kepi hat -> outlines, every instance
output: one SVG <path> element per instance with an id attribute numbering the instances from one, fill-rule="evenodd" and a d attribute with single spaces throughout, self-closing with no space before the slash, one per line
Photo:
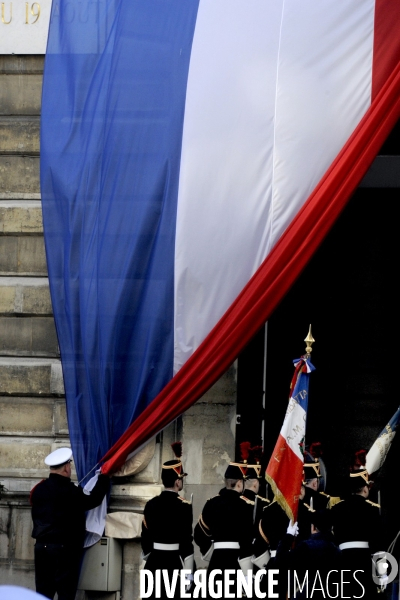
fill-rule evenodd
<path id="1" fill-rule="evenodd" d="M 304 454 L 303 477 L 303 483 L 307 480 L 319 478 L 321 477 L 320 468 L 320 464 L 319 460 L 315 459 L 310 453 L 306 452 Z"/>
<path id="2" fill-rule="evenodd" d="M 249 454 L 251 445 L 250 442 L 241 442 L 240 447 L 240 451 L 242 462 L 230 462 L 225 472 L 224 479 L 243 480 L 247 478 L 247 470 L 248 468 L 247 461 Z"/>
<path id="3" fill-rule="evenodd" d="M 188 475 L 184 471 L 181 458 L 182 454 L 182 442 L 174 442 L 171 446 L 176 458 L 163 463 L 162 468 L 161 476 L 163 483 L 165 487 L 172 487 L 174 483 L 177 479 L 181 479 Z"/>
<path id="4" fill-rule="evenodd" d="M 364 448 L 355 452 L 354 456 L 353 463 L 350 469 L 350 479 L 349 483 L 350 487 L 350 491 L 353 492 L 365 486 L 371 487 L 372 483 L 369 478 L 369 474 L 365 466 L 366 462 L 366 456 L 367 452 Z"/>
<path id="5" fill-rule="evenodd" d="M 262 466 L 261 462 L 263 454 L 263 446 L 256 446 L 251 448 L 250 448 L 247 467 L 246 476 L 247 479 L 262 479 Z"/>
<path id="6" fill-rule="evenodd" d="M 72 452 L 71 448 L 63 447 L 64 448 L 59 448 L 51 453 L 46 457 L 44 461 L 46 465 L 50 466 L 50 468 L 56 469 L 64 465 L 72 460 Z"/>

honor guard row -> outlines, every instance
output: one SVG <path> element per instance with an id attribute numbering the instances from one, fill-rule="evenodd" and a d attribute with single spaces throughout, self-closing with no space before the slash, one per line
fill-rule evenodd
<path id="1" fill-rule="evenodd" d="M 194 541 L 199 546 L 202 557 L 208 564 L 207 575 L 218 569 L 224 597 L 224 571 L 241 569 L 245 576 L 255 574 L 258 569 L 279 568 L 283 574 L 279 579 L 279 595 L 286 598 L 288 580 L 284 571 L 296 564 L 300 571 L 307 563 L 304 558 L 313 556 L 315 560 L 309 567 L 320 565 L 321 572 L 332 563 L 353 570 L 358 568 L 368 570 L 363 584 L 368 592 L 366 598 L 373 598 L 377 590 L 371 579 L 371 554 L 382 549 L 379 506 L 368 500 L 370 484 L 367 471 L 364 467 L 355 468 L 350 475 L 351 494 L 344 500 L 331 496 L 320 490 L 322 460 L 306 453 L 299 504 L 298 523 L 291 523 L 275 497 L 271 502 L 259 495 L 260 483 L 263 479 L 261 468 L 261 448 L 252 449 L 246 441 L 241 446 L 241 462 L 230 462 L 224 474 L 224 486 L 217 495 L 206 501 L 194 530 Z M 175 569 L 187 568 L 194 573 L 192 526 L 192 505 L 179 497 L 185 475 L 181 460 L 181 446 L 178 442 L 176 459 L 162 464 L 162 479 L 165 489 L 159 496 L 149 501 L 145 507 L 142 534 L 142 547 L 146 560 L 146 570 L 167 569 L 170 574 Z M 357 595 L 361 590 L 358 584 L 353 591 Z M 187 584 L 188 589 L 193 577 L 189 577 Z M 179 598 L 179 585 L 174 596 Z M 167 597 L 164 589 L 161 598 Z"/>

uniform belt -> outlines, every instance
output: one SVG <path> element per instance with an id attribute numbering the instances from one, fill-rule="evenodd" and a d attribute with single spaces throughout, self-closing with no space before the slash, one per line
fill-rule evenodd
<path id="1" fill-rule="evenodd" d="M 339 544 L 339 548 L 342 550 L 353 548 L 369 548 L 369 543 L 365 541 L 351 541 Z"/>
<path id="2" fill-rule="evenodd" d="M 228 542 L 214 542 L 214 548 L 215 550 L 220 549 L 240 549 L 240 546 L 238 542 L 236 542 L 230 541 L 232 542 L 226 541 Z"/>
<path id="3" fill-rule="evenodd" d="M 171 551 L 178 551 L 179 549 L 179 545 L 178 543 L 172 544 L 167 544 L 154 542 L 153 544 L 153 548 L 156 550 Z"/>
<path id="4" fill-rule="evenodd" d="M 276 556 L 276 552 L 278 551 L 274 550 L 270 550 L 270 555 L 271 557 L 275 557 Z"/>

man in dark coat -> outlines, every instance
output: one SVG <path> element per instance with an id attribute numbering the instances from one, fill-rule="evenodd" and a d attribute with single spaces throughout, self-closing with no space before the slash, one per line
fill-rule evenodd
<path id="1" fill-rule="evenodd" d="M 311 515 L 316 511 L 322 511 L 331 508 L 331 505 L 339 499 L 332 499 L 331 496 L 320 490 L 320 463 L 318 459 L 314 459 L 307 451 L 305 454 L 305 462 L 303 468 L 303 479 L 299 503 L 298 515 L 299 535 L 298 533 L 297 543 L 310 537 L 311 533 Z"/>
<path id="2" fill-rule="evenodd" d="M 377 588 L 372 579 L 372 569 L 371 554 L 385 551 L 379 505 L 368 500 L 370 485 L 368 473 L 366 468 L 362 468 L 349 474 L 350 496 L 334 506 L 331 511 L 334 538 L 336 543 L 342 551 L 344 569 L 349 569 L 353 575 L 352 584 L 348 586 L 349 595 L 360 596 L 362 591 L 361 584 L 365 590 L 364 599 L 369 600 L 376 597 Z M 354 574 L 361 583 L 354 581 Z"/>
<path id="3" fill-rule="evenodd" d="M 243 485 L 246 469 L 243 463 L 230 463 L 225 472 L 225 487 L 220 490 L 219 494 L 208 500 L 205 504 L 194 531 L 194 540 L 199 547 L 204 560 L 209 560 L 208 575 L 214 570 L 221 569 L 222 573 L 221 577 L 216 577 L 215 581 L 223 580 L 225 570 L 231 569 L 236 571 L 241 568 L 245 576 L 252 567 L 253 513 L 253 505 L 240 498 L 243 492 Z M 234 593 L 234 585 L 229 592 Z M 222 588 L 222 598 L 226 593 Z"/>
<path id="4" fill-rule="evenodd" d="M 263 478 L 261 460 L 261 445 L 254 448 L 250 448 L 249 455 L 249 461 L 247 464 L 246 473 L 246 477 L 244 480 L 244 490 L 240 498 L 252 506 L 253 515 L 254 533 L 253 537 L 256 537 L 258 531 L 259 523 L 263 513 L 263 509 L 270 504 L 270 500 L 260 495 L 260 486 Z"/>
<path id="5" fill-rule="evenodd" d="M 36 539 L 35 550 L 35 579 L 37 592 L 52 600 L 57 592 L 59 600 L 74 600 L 77 588 L 85 534 L 85 512 L 101 504 L 110 487 L 110 478 L 106 475 L 99 475 L 97 483 L 89 495 L 71 481 L 71 472 L 72 452 L 70 448 L 59 448 L 46 457 L 45 462 L 50 468 L 50 477 L 36 485 L 31 492 L 30 500 L 32 507 L 33 530 L 32 537 Z"/>
<path id="6" fill-rule="evenodd" d="M 167 570 L 170 584 L 175 580 L 176 584 L 174 597 L 179 599 L 181 582 L 180 577 L 180 570 L 185 569 L 191 570 L 192 577 L 188 577 L 185 587 L 188 588 L 193 577 L 194 565 L 194 557 L 192 529 L 193 516 L 191 503 L 181 497 L 179 493 L 183 488 L 183 479 L 187 474 L 183 472 L 181 457 L 181 445 L 179 441 L 172 445 L 177 458 L 164 463 L 162 467 L 161 478 L 165 489 L 161 494 L 148 501 L 144 509 L 141 540 L 143 555 L 146 560 L 145 569 L 150 571 L 154 575 L 157 570 Z M 161 598 L 167 598 L 167 594 L 163 583 L 161 583 Z M 151 597 L 155 597 L 156 590 L 154 585 L 153 593 Z"/>
<path id="7" fill-rule="evenodd" d="M 313 597 L 314 599 L 335 597 L 340 586 L 340 574 L 342 567 L 341 552 L 333 540 L 329 510 L 310 511 L 309 519 L 311 526 L 310 537 L 296 544 L 290 551 L 288 555 L 288 571 L 290 575 L 288 594 L 289 599 L 295 597 L 300 599 Z M 279 547 L 278 556 L 280 551 Z"/>

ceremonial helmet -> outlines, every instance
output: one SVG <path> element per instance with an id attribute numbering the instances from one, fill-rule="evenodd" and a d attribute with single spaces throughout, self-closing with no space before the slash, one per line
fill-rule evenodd
<path id="1" fill-rule="evenodd" d="M 254 446 L 249 449 L 248 461 L 247 465 L 246 478 L 249 479 L 262 479 L 262 464 L 261 464 L 263 453 L 263 446 Z"/>
<path id="2" fill-rule="evenodd" d="M 320 464 L 319 460 L 315 458 L 307 451 L 304 452 L 303 476 L 303 483 L 308 480 L 319 478 L 321 477 L 320 468 Z"/>
<path id="3" fill-rule="evenodd" d="M 238 480 L 242 479 L 243 480 L 247 478 L 247 472 L 248 468 L 247 461 L 251 445 L 248 441 L 240 443 L 240 451 L 242 462 L 230 462 L 225 472 L 224 477 L 226 479 Z"/>
<path id="4" fill-rule="evenodd" d="M 173 451 L 176 458 L 168 461 L 164 462 L 162 466 L 161 477 L 163 483 L 165 487 L 172 487 L 177 479 L 182 479 L 188 474 L 184 472 L 181 458 L 182 454 L 182 442 L 175 442 L 170 445 Z"/>
<path id="5" fill-rule="evenodd" d="M 370 486 L 372 482 L 369 479 L 369 475 L 367 470 L 365 468 L 357 470 L 350 472 L 350 491 L 354 493 L 357 490 L 365 486 L 371 487 Z"/>
<path id="6" fill-rule="evenodd" d="M 349 479 L 349 483 L 350 491 L 354 493 L 365 486 L 371 487 L 372 483 L 369 478 L 369 474 L 365 466 L 366 462 L 366 456 L 367 452 L 364 448 L 355 452 L 352 464 L 350 467 Z"/>

